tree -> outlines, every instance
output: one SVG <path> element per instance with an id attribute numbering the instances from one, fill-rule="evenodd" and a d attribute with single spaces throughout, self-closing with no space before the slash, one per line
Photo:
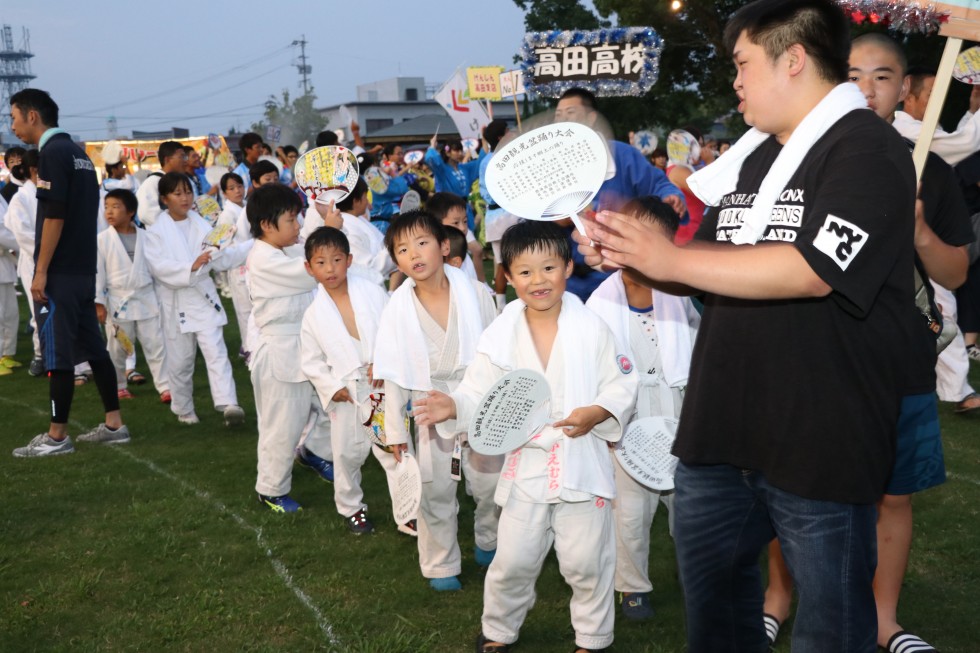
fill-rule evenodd
<path id="1" fill-rule="evenodd" d="M 288 90 L 283 90 L 281 99 L 270 96 L 265 105 L 264 117 L 261 121 L 252 125 L 250 129 L 264 137 L 268 126 L 275 125 L 282 128 L 281 136 L 279 145 L 293 144 L 298 146 L 304 140 L 312 142 L 316 136 L 326 126 L 326 121 L 314 107 L 315 96 L 312 91 L 291 100 Z M 277 144 L 269 143 L 274 149 Z"/>

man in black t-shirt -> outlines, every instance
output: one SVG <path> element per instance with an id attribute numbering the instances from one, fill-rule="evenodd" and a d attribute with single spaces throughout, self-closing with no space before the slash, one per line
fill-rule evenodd
<path id="1" fill-rule="evenodd" d="M 878 504 L 878 561 L 874 585 L 878 617 L 878 643 L 889 651 L 910 649 L 923 653 L 935 650 L 916 636 L 903 630 L 897 620 L 897 605 L 909 555 L 913 528 L 911 495 L 945 482 L 945 473 L 936 394 L 936 333 L 929 329 L 930 319 L 939 312 L 933 307 L 923 319 L 914 344 L 904 355 L 908 362 L 908 382 L 902 402 L 897 431 L 896 460 L 884 495 Z M 966 278 L 967 264 L 966 246 L 973 238 L 966 206 L 951 167 L 936 155 L 930 152 L 922 176 L 915 225 L 916 268 L 924 282 L 923 289 L 931 298 L 932 288 L 928 278 L 948 289 L 955 289 Z M 869 107 L 889 123 L 893 122 L 895 108 L 908 92 L 909 80 L 905 55 L 897 43 L 883 34 L 871 33 L 854 40 L 849 60 L 849 79 L 859 86 L 867 99 Z M 764 607 L 770 639 L 774 640 L 780 623 L 790 614 L 791 582 L 778 554 L 770 556 L 769 586 Z"/>
<path id="2" fill-rule="evenodd" d="M 893 466 L 896 419 L 906 386 L 906 362 L 897 352 L 909 351 L 917 327 L 912 288 L 915 179 L 910 153 L 898 134 L 870 111 L 860 90 L 846 82 L 850 46 L 848 22 L 837 4 L 828 0 L 761 0 L 740 9 L 725 30 L 737 71 L 734 85 L 746 123 L 755 127 L 721 158 L 689 178 L 689 184 L 710 206 L 698 235 L 701 241 L 682 248 L 622 215 L 599 214 L 588 235 L 600 246 L 579 245 L 589 262 L 624 266 L 662 287 L 705 293 L 705 308 L 674 450 L 680 460 L 675 477 L 675 542 L 687 611 L 688 650 L 693 653 L 727 650 L 766 652 L 769 646 L 763 626 L 759 553 L 776 536 L 800 594 L 792 641 L 793 649 L 874 653 L 878 624 L 872 583 L 875 568 L 876 506 Z"/>
<path id="3" fill-rule="evenodd" d="M 38 145 L 39 157 L 37 189 L 38 209 L 34 258 L 35 270 L 30 290 L 34 301 L 35 315 L 45 366 L 49 374 L 52 417 L 48 431 L 33 438 L 29 444 L 13 451 L 14 457 L 33 457 L 73 453 L 74 449 L 66 430 L 74 389 L 73 368 L 77 364 L 88 360 L 106 412 L 105 422 L 90 432 L 78 436 L 79 441 L 113 444 L 129 442 L 130 435 L 121 418 L 116 388 L 115 369 L 108 355 L 99 327 L 95 309 L 96 241 L 99 189 L 93 164 L 82 149 L 72 141 L 69 135 L 58 128 L 58 107 L 46 92 L 36 89 L 24 89 L 11 97 L 12 130 L 23 142 Z"/>

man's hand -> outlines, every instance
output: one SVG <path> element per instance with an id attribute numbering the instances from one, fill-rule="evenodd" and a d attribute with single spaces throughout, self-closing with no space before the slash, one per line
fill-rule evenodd
<path id="1" fill-rule="evenodd" d="M 47 298 L 45 292 L 47 277 L 46 271 L 35 270 L 33 280 L 31 284 L 30 291 L 34 302 L 47 303 Z"/>
<path id="2" fill-rule="evenodd" d="M 602 211 L 596 215 L 596 221 L 584 222 L 588 236 L 593 242 L 591 247 L 595 253 L 586 252 L 581 245 L 579 249 L 591 266 L 597 255 L 601 256 L 600 261 L 604 267 L 629 267 L 654 280 L 668 280 L 667 276 L 674 267 L 672 256 L 677 250 L 671 239 L 662 227 L 639 221 L 632 217 L 607 211 Z"/>
<path id="3" fill-rule="evenodd" d="M 331 399 L 334 403 L 341 403 L 348 402 L 353 404 L 354 402 L 349 392 L 345 387 L 335 392 Z"/>
<path id="4" fill-rule="evenodd" d="M 380 389 L 384 387 L 384 379 L 375 379 L 373 375 L 373 364 L 369 364 L 367 368 L 368 382 L 371 387 L 376 389 Z"/>
<path id="5" fill-rule="evenodd" d="M 105 324 L 107 317 L 107 312 L 106 307 L 102 304 L 96 302 L 95 306 L 97 317 L 100 324 Z"/>
<path id="6" fill-rule="evenodd" d="M 341 229 L 343 224 L 343 219 L 341 216 L 341 211 L 337 209 L 333 200 L 326 204 L 314 201 L 313 203 L 316 210 L 323 220 L 325 226 Z"/>
<path id="7" fill-rule="evenodd" d="M 978 110 L 980 110 L 980 85 L 975 85 L 972 89 L 969 100 L 969 109 L 970 113 L 977 113 Z"/>
<path id="8" fill-rule="evenodd" d="M 423 426 L 431 426 L 456 417 L 456 406 L 454 400 L 448 395 L 439 391 L 434 390 L 429 392 L 427 396 L 414 402 L 413 409 L 413 415 L 417 424 Z"/>
<path id="9" fill-rule="evenodd" d="M 588 433 L 598 424 L 612 416 L 610 412 L 599 406 L 593 405 L 575 409 L 563 420 L 556 422 L 552 425 L 555 428 L 562 428 L 566 436 L 575 438 Z"/>

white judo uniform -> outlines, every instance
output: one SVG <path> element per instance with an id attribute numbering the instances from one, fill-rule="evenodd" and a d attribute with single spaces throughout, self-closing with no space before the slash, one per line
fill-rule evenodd
<path id="1" fill-rule="evenodd" d="M 648 311 L 633 311 L 628 304 L 621 272 L 616 272 L 604 281 L 592 294 L 586 305 L 608 325 L 620 351 L 631 359 L 638 373 L 639 387 L 635 411 L 630 420 L 653 416 L 679 417 L 689 372 L 691 354 L 700 318 L 690 299 L 651 290 Z M 671 511 L 673 492 L 663 493 L 647 488 L 633 479 L 613 455 L 617 495 L 614 505 L 617 556 L 615 590 L 626 593 L 646 593 L 653 589 L 648 570 L 651 525 L 660 501 Z"/>
<path id="2" fill-rule="evenodd" d="M 252 306 L 247 285 L 245 265 L 233 267 L 227 271 L 227 278 L 241 338 L 242 347 L 243 351 L 251 351 L 249 339 L 249 318 L 252 310 Z M 217 221 L 217 225 L 226 225 L 235 226 L 236 230 L 233 241 L 236 245 L 252 239 L 244 208 L 227 200 Z"/>
<path id="3" fill-rule="evenodd" d="M 458 388 L 451 394 L 456 404 L 457 422 L 468 423 L 484 394 L 505 374 L 516 369 L 530 369 L 545 375 L 551 390 L 549 424 L 565 418 L 576 408 L 597 404 L 613 414 L 587 434 L 569 439 L 561 430 L 546 426 L 521 448 L 508 453 L 494 499 L 501 508 L 497 553 L 485 577 L 482 631 L 488 640 L 511 644 L 517 640 L 520 628 L 535 599 L 534 585 L 550 547 L 554 544 L 563 576 L 573 592 L 569 609 L 578 647 L 599 649 L 613 643 L 615 542 L 611 501 L 615 496 L 614 474 L 607 443 L 617 441 L 634 406 L 638 376 L 617 350 L 610 330 L 573 295 L 564 293 L 557 331 L 547 366 L 543 367 L 524 314 L 525 304 L 519 300 L 510 303 L 481 337 L 476 355 Z"/>
<path id="4" fill-rule="evenodd" d="M 97 235 L 98 258 L 96 280 L 96 302 L 105 306 L 107 314 L 105 326 L 108 344 L 107 348 L 116 370 L 118 389 L 127 388 L 126 369 L 129 355 L 116 335 L 116 329 L 121 330 L 132 344 L 140 343 L 150 369 L 156 391 L 160 393 L 171 390 L 165 363 L 165 349 L 159 305 L 145 255 L 146 232 L 141 228 L 135 229 L 135 249 L 132 259 L 115 227 L 111 226 Z"/>
<path id="5" fill-rule="evenodd" d="M 305 271 L 303 249 L 298 245 L 280 249 L 260 240 L 252 240 L 254 244 L 247 260 L 250 295 L 252 299 L 252 314 L 258 334 L 250 362 L 252 384 L 255 396 L 259 435 L 257 455 L 258 459 L 256 490 L 261 495 L 276 497 L 290 493 L 294 453 L 313 411 L 315 415 L 305 443 L 313 453 L 327 460 L 332 459 L 327 418 L 319 405 L 314 388 L 303 372 L 301 365 L 301 327 L 304 314 L 312 301 L 317 282 Z"/>
<path id="6" fill-rule="evenodd" d="M 420 398 L 433 389 L 449 393 L 457 386 L 474 355 L 480 334 L 495 316 L 494 304 L 489 295 L 457 269 L 443 265 L 451 287 L 449 317 L 445 331 L 427 312 L 414 293 L 415 283 L 410 278 L 394 292 L 381 318 L 375 351 L 374 375 L 385 380 L 386 435 L 389 444 L 411 444 L 404 422 L 407 402 Z M 432 579 L 457 576 L 461 571 L 461 556 L 457 536 L 457 480 L 452 476 L 453 453 L 459 441 L 462 469 L 476 504 L 474 526 L 476 547 L 490 552 L 497 548 L 497 525 L 499 513 L 492 499 L 503 460 L 501 456 L 485 456 L 471 451 L 463 438 L 466 422 L 461 430 L 416 426 L 417 456 L 422 478 L 422 495 L 418 523 L 418 544 L 421 570 L 424 577 Z"/>
<path id="7" fill-rule="evenodd" d="M 15 283 L 17 279 L 18 244 L 15 235 L 0 221 L 0 356 L 12 356 L 16 353 L 17 333 L 19 322 L 19 310 L 16 298 Z"/>
<path id="8" fill-rule="evenodd" d="M 192 264 L 202 251 L 202 242 L 211 229 L 206 220 L 192 210 L 184 221 L 173 221 L 168 211 L 163 211 L 146 233 L 144 248 L 147 264 L 156 283 L 155 287 L 161 310 L 169 383 L 172 396 L 171 411 L 178 416 L 194 413 L 192 387 L 196 349 L 200 348 L 206 363 L 212 399 L 215 406 L 238 405 L 235 383 L 223 336 L 223 327 L 228 321 L 218 293 L 209 274 L 211 270 L 225 270 L 243 263 L 251 247 L 251 241 L 238 245 L 231 245 L 214 253 L 211 262 L 192 272 Z"/>
<path id="9" fill-rule="evenodd" d="M 159 172 L 154 172 L 149 175 L 140 185 L 136 192 L 138 203 L 138 216 L 141 223 L 148 228 L 154 224 L 162 211 L 158 186 L 163 173 Z"/>
<path id="10" fill-rule="evenodd" d="M 312 383 L 330 420 L 330 431 L 334 468 L 334 498 L 338 513 L 345 518 L 367 509 L 361 484 L 361 470 L 370 450 L 389 476 L 396 466 L 394 455 L 373 444 L 362 425 L 371 417 L 371 393 L 381 393 L 368 383 L 368 369 L 373 361 L 378 323 L 389 296 L 382 287 L 356 275 L 347 278 L 349 296 L 357 327 L 358 339 L 350 335 L 334 302 L 325 289 L 318 289 L 313 303 L 303 317 L 301 334 L 302 352 L 302 371 Z M 333 395 L 345 387 L 356 403 L 332 401 Z"/>
<path id="11" fill-rule="evenodd" d="M 347 213 L 342 213 L 343 224 L 340 230 L 347 236 L 353 261 L 349 274 L 360 276 L 380 286 L 396 268 L 384 244 L 384 235 L 367 220 Z M 301 242 L 305 242 L 306 238 L 318 228 L 324 226 L 323 218 L 318 214 L 315 208 L 311 206 L 307 209 L 300 236 Z"/>
<path id="12" fill-rule="evenodd" d="M 36 185 L 28 179 L 11 199 L 4 217 L 4 224 L 13 235 L 17 243 L 18 254 L 17 261 L 17 271 L 28 302 L 30 313 L 30 324 L 34 327 L 33 336 L 34 358 L 41 359 L 41 351 L 38 332 L 35 324 L 33 299 L 30 291 L 34 269 L 35 228 L 37 209 Z"/>

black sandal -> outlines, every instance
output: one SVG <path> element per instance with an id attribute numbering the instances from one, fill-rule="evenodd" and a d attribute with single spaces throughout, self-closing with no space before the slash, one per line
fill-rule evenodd
<path id="1" fill-rule="evenodd" d="M 476 653 L 509 653 L 510 649 L 510 644 L 494 643 L 490 643 L 485 637 L 481 630 L 476 639 Z"/>

